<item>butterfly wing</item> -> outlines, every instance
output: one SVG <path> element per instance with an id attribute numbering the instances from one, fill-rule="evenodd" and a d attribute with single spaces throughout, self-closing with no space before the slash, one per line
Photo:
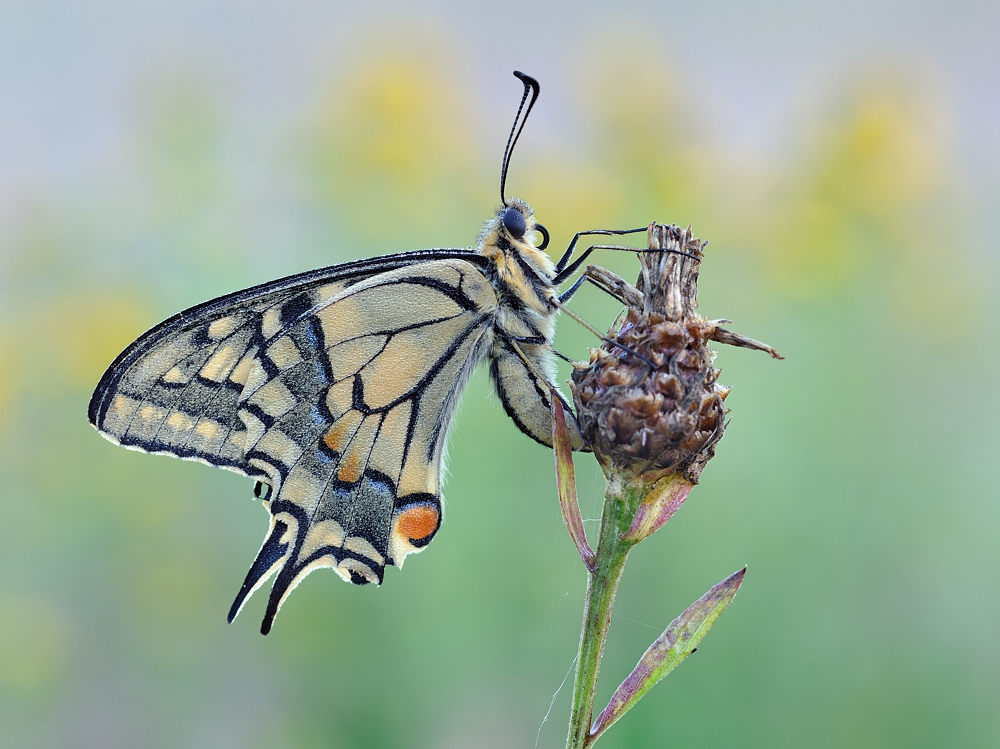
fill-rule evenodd
<path id="1" fill-rule="evenodd" d="M 89 420 L 106 438 L 127 448 L 196 460 L 259 478 L 244 460 L 245 429 L 237 414 L 238 401 L 260 343 L 324 299 L 330 298 L 349 286 L 374 275 L 432 259 L 455 258 L 475 260 L 474 252 L 459 250 L 425 250 L 358 261 L 291 276 L 212 300 L 183 311 L 154 327 L 125 349 L 106 370 L 92 397 L 88 411 Z"/>
<path id="2" fill-rule="evenodd" d="M 440 467 L 445 437 L 461 387 L 488 347 L 497 294 L 479 268 L 482 257 L 462 250 L 434 250 L 388 256 L 297 275 L 210 301 L 174 316 L 142 336 L 113 362 L 97 387 L 88 409 L 91 422 L 109 439 L 129 448 L 198 460 L 257 478 L 270 487 L 265 503 L 271 513 L 271 528 L 229 615 L 231 620 L 253 590 L 278 571 L 262 630 L 267 632 L 286 594 L 312 569 L 328 565 L 356 584 L 381 580 L 385 564 L 401 565 L 406 555 L 427 546 L 441 524 Z"/>
<path id="3" fill-rule="evenodd" d="M 313 569 L 329 566 L 353 583 L 381 582 L 386 563 L 401 566 L 406 555 L 427 546 L 441 523 L 440 468 L 446 433 L 460 392 L 471 371 L 486 354 L 492 338 L 492 324 L 498 302 L 493 286 L 473 262 L 443 259 L 384 273 L 353 285 L 315 306 L 262 344 L 249 370 L 239 399 L 238 414 L 245 427 L 244 458 L 249 469 L 272 488 L 267 503 L 272 518 L 268 535 L 229 613 L 232 620 L 252 592 L 277 572 L 261 631 L 266 633 L 286 595 Z"/>
<path id="4" fill-rule="evenodd" d="M 553 393 L 562 401 L 564 410 L 569 416 L 567 420 L 572 449 L 576 451 L 590 451 L 589 447 L 581 434 L 573 411 L 553 384 L 554 372 L 552 352 L 548 344 L 516 343 L 508 336 L 497 335 L 490 353 L 490 374 L 496 391 L 506 412 L 522 432 L 545 446 L 552 447 L 551 397 Z"/>

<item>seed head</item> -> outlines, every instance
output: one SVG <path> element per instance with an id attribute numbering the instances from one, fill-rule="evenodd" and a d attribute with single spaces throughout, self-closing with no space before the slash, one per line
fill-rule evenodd
<path id="1" fill-rule="evenodd" d="M 650 481 L 675 471 L 694 484 L 725 431 L 727 409 L 723 403 L 731 389 L 718 383 L 719 370 L 712 365 L 716 354 L 707 344 L 711 339 L 766 350 L 779 358 L 772 348 L 728 331 L 697 313 L 697 280 L 705 243 L 693 236 L 690 229 L 652 224 L 648 231 L 649 251 L 640 256 L 641 271 L 635 288 L 602 268 L 588 268 L 589 277 L 629 306 L 609 332 L 611 342 L 593 351 L 588 366 L 577 365 L 572 374 L 572 387 L 580 426 L 604 469 Z"/>

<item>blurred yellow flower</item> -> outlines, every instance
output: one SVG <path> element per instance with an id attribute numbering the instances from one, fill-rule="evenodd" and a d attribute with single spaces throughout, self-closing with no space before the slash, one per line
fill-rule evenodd
<path id="1" fill-rule="evenodd" d="M 714 168 L 712 153 L 702 144 L 700 102 L 686 91 L 657 54 L 656 45 L 619 44 L 614 46 L 601 45 L 602 53 L 590 58 L 583 93 L 587 113 L 595 133 L 595 151 L 602 156 L 601 167 L 605 179 L 620 185 L 617 192 L 628 194 L 620 200 L 627 205 L 629 218 L 638 225 L 657 220 L 697 224 L 704 229 L 704 216 L 710 201 L 708 191 Z"/>
<path id="2" fill-rule="evenodd" d="M 948 177 L 945 167 L 945 146 L 933 96 L 914 93 L 911 87 L 892 78 L 871 74 L 871 79 L 849 91 L 840 109 L 816 128 L 798 167 L 785 177 L 773 198 L 773 206 L 760 206 L 765 220 L 759 228 L 758 245 L 771 260 L 774 273 L 779 282 L 800 295 L 836 287 L 890 257 L 898 264 L 919 257 L 927 222 L 944 207 L 941 203 Z"/>
<path id="3" fill-rule="evenodd" d="M 89 389 L 126 342 L 138 336 L 150 318 L 144 305 L 124 289 L 82 289 L 74 295 L 51 298 L 43 308 L 25 316 L 26 324 L 17 330 L 15 349 L 16 359 L 25 364 L 23 370 L 28 376 L 22 379 L 21 386 L 29 390 L 37 384 L 48 383 L 55 379 L 70 387 Z"/>
<path id="4" fill-rule="evenodd" d="M 450 69 L 427 51 L 377 59 L 353 69 L 333 86 L 315 125 L 315 141 L 310 148 L 313 170 L 321 193 L 335 213 L 352 232 L 390 239 L 411 238 L 405 248 L 416 247 L 414 241 L 441 234 L 440 222 L 465 205 L 477 183 L 476 152 L 470 137 L 469 108 L 459 95 Z M 517 89 L 512 84 L 511 99 L 515 100 Z M 484 196 L 488 186 L 480 184 Z"/>

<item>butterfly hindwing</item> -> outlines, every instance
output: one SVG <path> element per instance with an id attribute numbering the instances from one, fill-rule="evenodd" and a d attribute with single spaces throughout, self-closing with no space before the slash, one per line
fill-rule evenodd
<path id="1" fill-rule="evenodd" d="M 521 431 L 545 446 L 552 447 L 551 397 L 553 392 L 562 401 L 565 413 L 569 414 L 567 421 L 572 449 L 586 452 L 589 448 L 582 436 L 572 410 L 552 384 L 554 377 L 551 356 L 547 346 L 528 343 L 514 343 L 498 335 L 490 354 L 490 376 L 505 411 Z"/>
<path id="2" fill-rule="evenodd" d="M 344 579 L 357 583 L 381 582 L 385 564 L 401 565 L 406 554 L 422 549 L 433 537 L 441 523 L 440 468 L 445 437 L 460 390 L 489 347 L 492 316 L 498 303 L 493 286 L 474 263 L 456 259 L 422 263 L 366 279 L 325 300 L 265 341 L 248 372 L 237 410 L 246 430 L 244 458 L 250 469 L 271 487 L 269 533 L 230 613 L 234 617 L 249 594 L 276 572 L 262 632 L 267 630 L 287 593 L 313 569 L 332 566 Z"/>

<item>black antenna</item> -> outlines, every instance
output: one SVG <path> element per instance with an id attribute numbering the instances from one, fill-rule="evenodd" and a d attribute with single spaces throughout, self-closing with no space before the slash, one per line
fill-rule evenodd
<path id="1" fill-rule="evenodd" d="M 507 205 L 504 193 L 506 177 L 510 156 L 533 106 L 539 95 L 540 87 L 536 79 L 519 71 L 514 71 L 513 75 L 524 83 L 524 91 L 505 150 L 503 158 L 500 189 L 502 204 Z M 527 99 L 529 90 L 532 92 L 532 97 L 525 111 L 523 120 L 521 120 L 521 113 Z M 522 123 L 518 129 L 519 119 Z"/>

